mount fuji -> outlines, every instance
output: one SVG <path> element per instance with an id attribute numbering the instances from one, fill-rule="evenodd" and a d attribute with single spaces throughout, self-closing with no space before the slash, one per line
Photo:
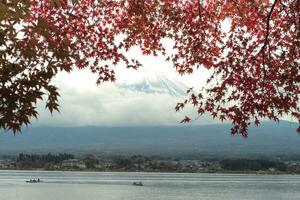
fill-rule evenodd
<path id="1" fill-rule="evenodd" d="M 148 94 L 152 93 L 159 94 L 168 94 L 175 97 L 182 97 L 186 95 L 186 91 L 188 90 L 188 87 L 179 81 L 165 76 L 166 75 L 156 73 L 154 72 L 140 72 L 137 77 L 127 78 L 126 81 L 121 81 L 117 84 L 118 88 L 119 88 L 136 92 L 148 93 Z"/>

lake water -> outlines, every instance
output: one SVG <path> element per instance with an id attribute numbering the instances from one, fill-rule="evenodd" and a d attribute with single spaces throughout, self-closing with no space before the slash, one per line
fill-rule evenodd
<path id="1" fill-rule="evenodd" d="M 188 174 L 166 173 L 120 173 L 98 172 L 48 172 L 26 171 L 0 171 L 0 200 L 286 200 L 300 200 L 300 176 L 296 175 L 253 175 L 221 174 Z M 26 179 L 40 178 L 43 182 L 39 183 L 26 183 Z M 132 186 L 133 181 L 142 181 L 145 186 Z"/>

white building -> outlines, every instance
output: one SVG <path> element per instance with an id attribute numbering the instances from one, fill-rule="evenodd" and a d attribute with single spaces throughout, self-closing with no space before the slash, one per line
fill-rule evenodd
<path id="1" fill-rule="evenodd" d="M 11 160 L 6 160 L 8 159 L 4 160 L 0 160 L 0 169 L 10 169 L 14 167 L 14 162 Z"/>
<path id="2" fill-rule="evenodd" d="M 84 162 L 77 159 L 70 159 L 62 161 L 62 167 L 69 168 L 77 168 L 84 169 L 86 168 L 86 164 Z"/>

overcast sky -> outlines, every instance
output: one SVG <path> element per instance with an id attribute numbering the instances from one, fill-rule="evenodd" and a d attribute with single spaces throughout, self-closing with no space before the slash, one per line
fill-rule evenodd
<path id="1" fill-rule="evenodd" d="M 140 77 L 141 73 L 153 73 L 162 74 L 171 79 L 182 82 L 188 87 L 194 87 L 195 91 L 205 85 L 207 79 L 211 73 L 207 70 L 202 68 L 190 75 L 180 76 L 175 70 L 171 63 L 165 61 L 163 56 L 153 57 L 155 56 L 143 56 L 138 48 L 133 48 L 125 55 L 128 57 L 138 59 L 144 66 L 136 71 L 132 69 L 127 69 L 122 65 L 116 66 L 115 70 L 117 79 L 116 83 L 108 83 L 98 86 L 96 84 L 97 76 L 86 70 L 75 70 L 70 73 L 59 73 L 53 82 L 59 87 L 61 96 L 60 101 L 60 113 L 55 112 L 52 116 L 45 108 L 45 104 L 41 102 L 37 105 L 40 115 L 38 119 L 33 121 L 33 125 L 62 126 L 81 126 L 90 125 L 113 126 L 126 126 L 137 125 L 141 126 L 162 125 L 178 125 L 185 115 L 196 118 L 197 114 L 196 109 L 189 107 L 182 112 L 176 113 L 174 109 L 176 103 L 182 99 L 173 97 L 169 95 L 159 94 L 133 93 L 133 92 L 119 90 L 116 86 L 118 83 L 127 81 L 132 82 Z M 202 124 L 221 123 L 215 120 L 208 116 L 203 116 L 191 124 Z M 222 29 L 225 33 L 230 31 L 230 20 L 225 20 L 222 25 Z M 168 51 L 172 51 L 172 41 L 166 40 L 163 43 Z M 283 119 L 292 120 L 289 116 Z"/>
<path id="2" fill-rule="evenodd" d="M 116 83 L 108 83 L 98 86 L 96 84 L 97 76 L 86 70 L 75 70 L 70 73 L 60 73 L 53 82 L 59 87 L 61 96 L 60 101 L 60 113 L 55 112 L 52 116 L 45 108 L 45 104 L 41 101 L 38 105 L 38 109 L 40 114 L 38 120 L 34 120 L 33 125 L 62 126 L 82 126 L 89 125 L 112 126 L 128 126 L 137 125 L 141 126 L 162 125 L 179 125 L 180 119 L 181 121 L 186 114 L 196 117 L 196 110 L 190 107 L 182 112 L 176 113 L 174 109 L 176 103 L 182 99 L 173 96 L 162 94 L 157 94 L 137 93 L 129 91 L 120 91 L 115 85 L 121 82 L 133 81 L 138 78 L 143 73 L 155 73 L 162 74 L 168 78 L 182 82 L 188 87 L 198 88 L 204 84 L 210 73 L 202 68 L 191 75 L 181 76 L 176 72 L 171 63 L 167 63 L 162 56 L 155 57 L 153 56 L 142 56 L 139 50 L 134 49 L 129 53 L 140 60 L 144 66 L 138 70 L 128 69 L 121 65 L 115 68 L 117 79 Z M 203 117 L 193 123 L 196 124 L 208 124 L 216 122 L 207 117 Z"/>
<path id="3" fill-rule="evenodd" d="M 33 125 L 68 126 L 101 125 L 105 126 L 158 125 L 178 125 L 185 115 L 196 117 L 196 109 L 189 107 L 182 112 L 176 113 L 174 109 L 176 103 L 182 99 L 175 98 L 168 95 L 156 94 L 135 93 L 129 92 L 124 93 L 116 88 L 115 84 L 111 83 L 105 84 L 100 86 L 96 86 L 97 75 L 92 74 L 87 70 L 75 70 L 71 73 L 60 73 L 53 82 L 59 87 L 61 96 L 60 101 L 60 113 L 51 114 L 45 110 L 45 104 L 41 102 L 37 105 L 40 115 L 38 120 L 34 120 Z M 181 76 L 177 73 L 171 63 L 165 61 L 163 56 L 153 57 L 155 56 L 143 56 L 138 48 L 133 48 L 125 54 L 129 58 L 133 58 L 137 59 L 143 64 L 142 68 L 136 71 L 132 69 L 127 69 L 121 65 L 116 66 L 115 70 L 117 79 L 116 84 L 126 81 L 133 81 L 139 77 L 141 73 L 155 73 L 162 74 L 171 79 L 179 81 L 189 87 L 194 87 L 196 90 L 205 84 L 210 72 L 205 69 L 200 69 L 191 75 Z M 214 121 L 209 117 L 205 116 L 192 123 L 195 124 L 204 124 L 219 123 L 218 121 Z M 168 52 L 172 53 L 173 42 L 165 38 L 162 42 Z M 223 31 L 229 31 L 230 24 L 229 20 L 225 20 L 222 26 Z"/>
<path id="4" fill-rule="evenodd" d="M 165 94 L 141 93 L 123 90 L 120 90 L 116 85 L 121 82 L 133 82 L 143 74 L 148 73 L 154 73 L 161 74 L 173 80 L 179 81 L 183 83 L 188 87 L 200 88 L 205 84 L 206 80 L 209 76 L 210 72 L 204 69 L 200 69 L 191 75 L 181 76 L 177 73 L 170 63 L 165 62 L 162 57 L 144 56 L 139 55 L 139 51 L 135 51 L 143 65 L 139 70 L 127 69 L 122 66 L 117 66 L 116 70 L 117 79 L 116 83 L 108 83 L 98 86 L 96 84 L 97 76 L 88 70 L 75 70 L 70 73 L 60 73 L 53 82 L 59 87 L 61 96 L 59 100 L 61 106 L 60 113 L 56 112 L 51 115 L 45 108 L 45 104 L 41 101 L 38 105 L 39 116 L 37 120 L 33 120 L 33 126 L 85 126 L 89 125 L 102 126 L 146 126 L 169 125 L 179 125 L 184 116 L 187 115 L 193 118 L 197 118 L 197 112 L 195 108 L 190 107 L 180 112 L 176 113 L 174 109 L 176 103 L 183 99 Z M 190 123 L 193 125 L 204 124 L 221 123 L 217 120 L 213 120 L 210 116 L 204 116 Z M 293 121 L 289 116 L 282 119 Z"/>

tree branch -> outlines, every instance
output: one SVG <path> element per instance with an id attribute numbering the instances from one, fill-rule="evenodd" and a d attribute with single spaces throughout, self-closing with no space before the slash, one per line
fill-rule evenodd
<path id="1" fill-rule="evenodd" d="M 198 0 L 198 9 L 199 19 L 201 20 L 202 19 L 201 8 L 201 0 Z"/>
<path id="2" fill-rule="evenodd" d="M 275 0 L 267 17 L 266 32 L 264 41 L 264 45 L 262 47 L 260 51 L 262 54 L 263 70 L 263 76 L 264 74 L 263 81 L 263 91 L 265 87 L 266 70 L 265 63 L 265 50 L 269 42 L 270 26 L 271 17 L 274 9 L 278 1 L 279 0 Z"/>

